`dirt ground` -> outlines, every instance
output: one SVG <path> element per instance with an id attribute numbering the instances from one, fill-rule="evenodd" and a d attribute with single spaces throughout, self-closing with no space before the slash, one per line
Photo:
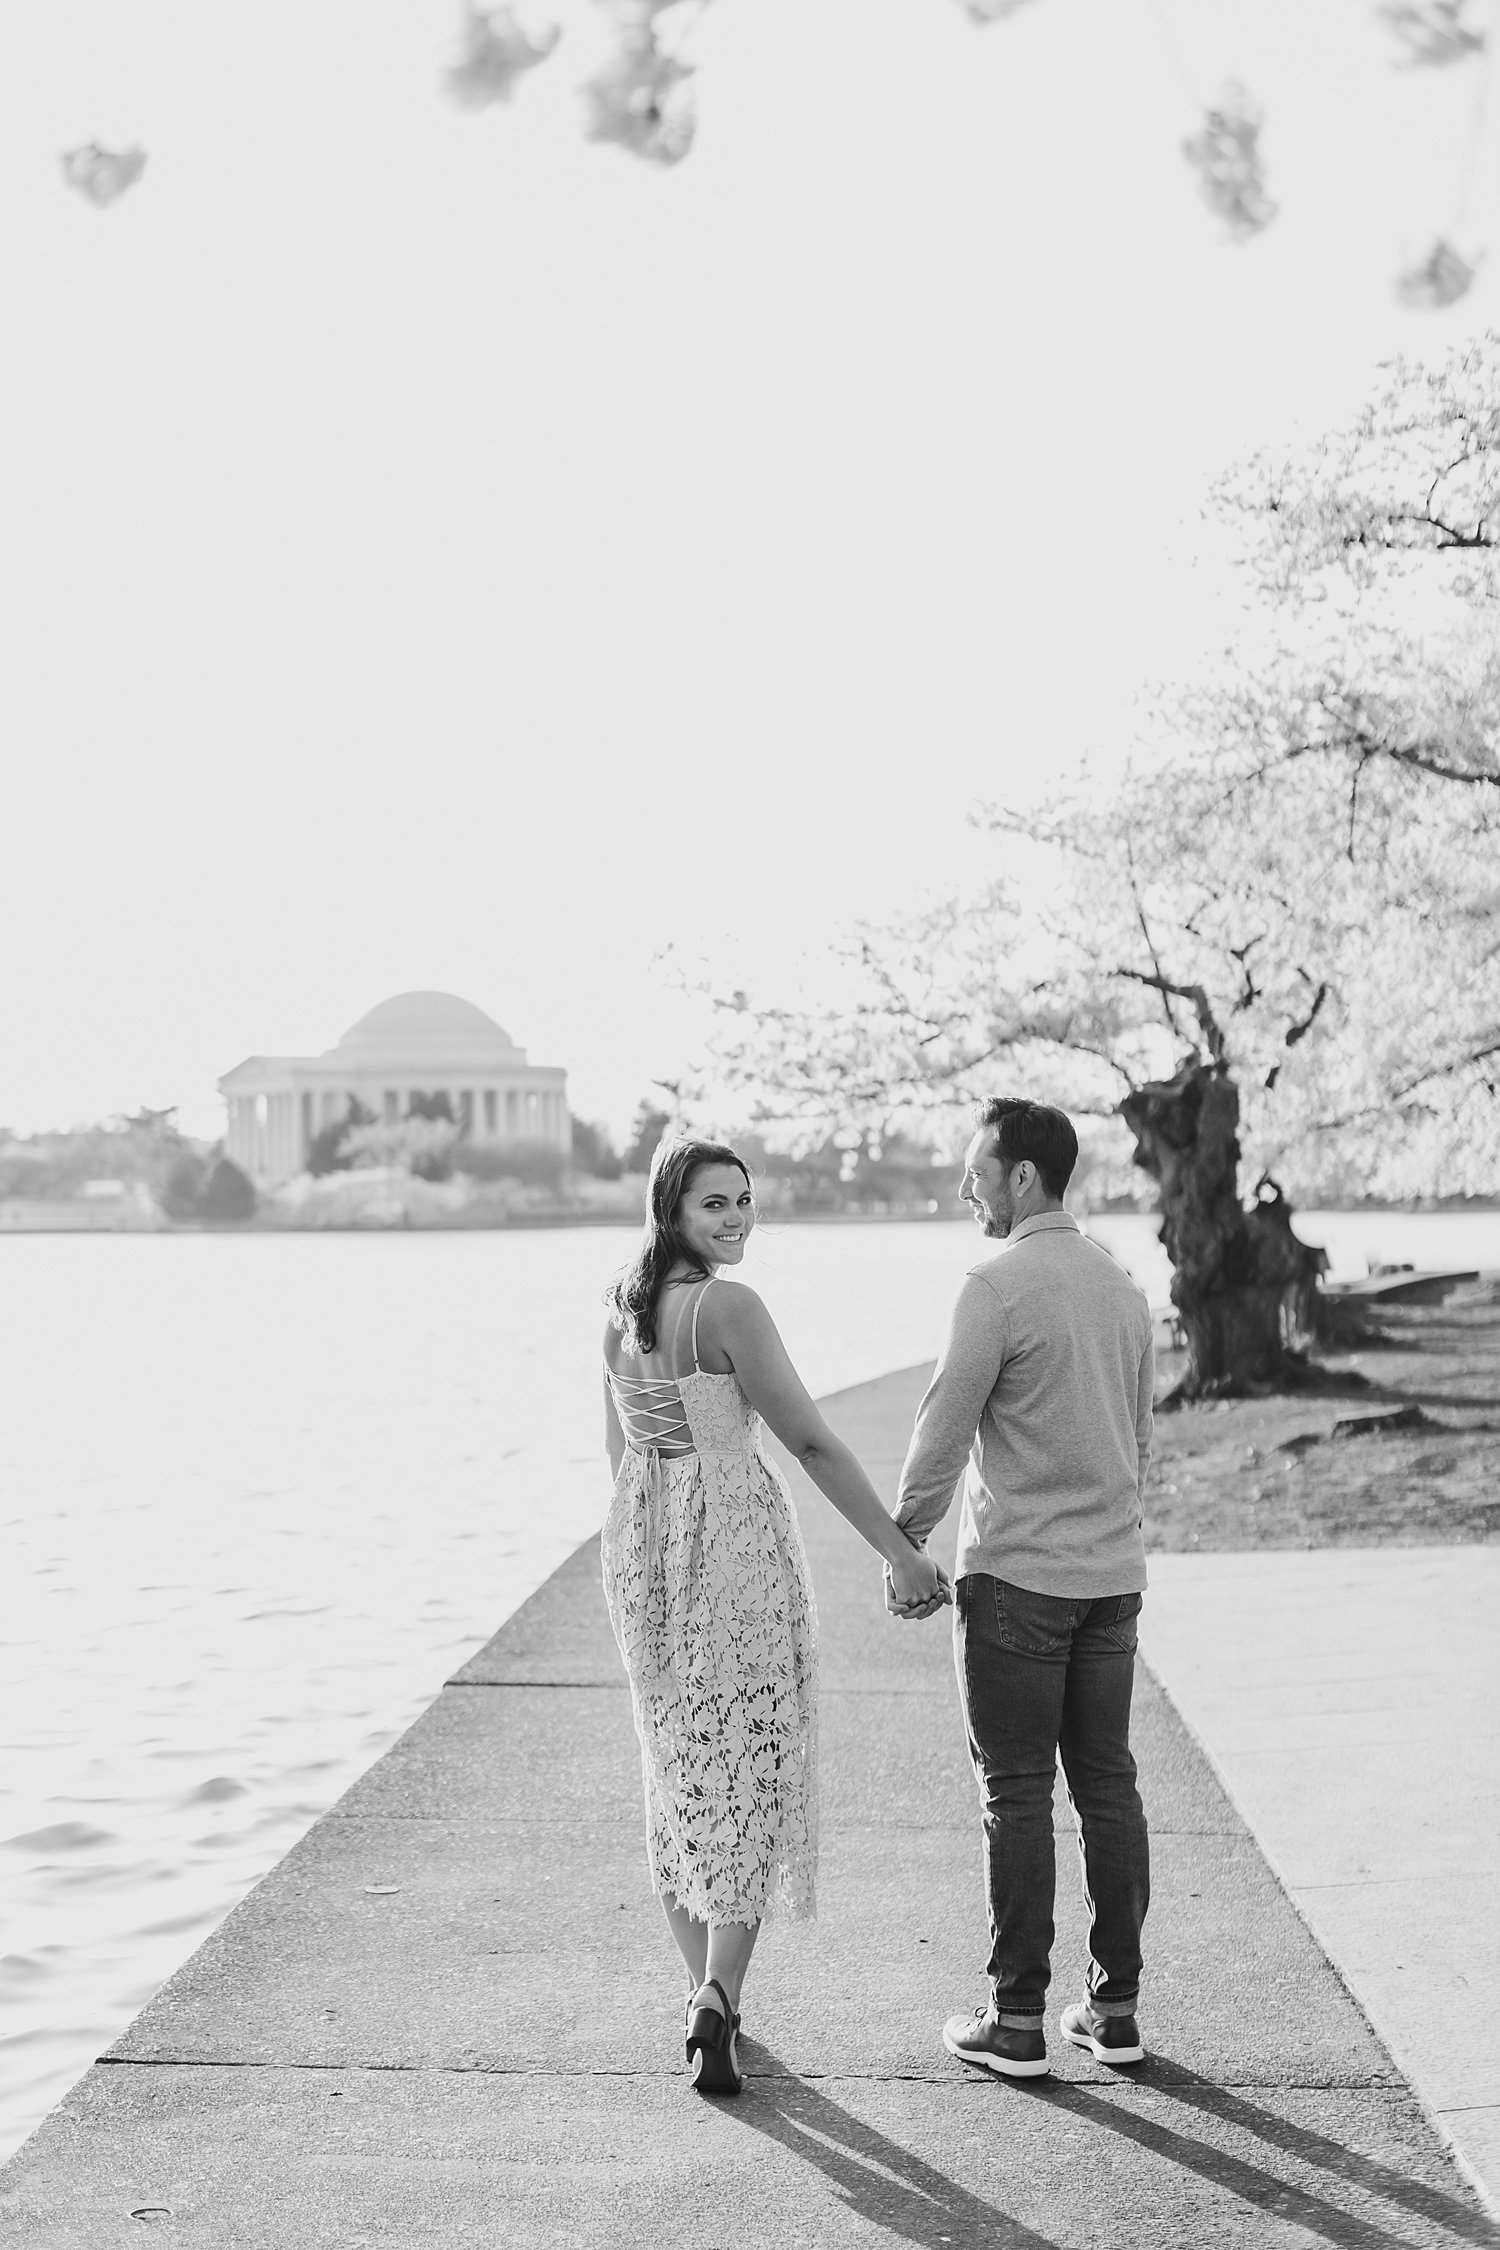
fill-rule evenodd
<path id="1" fill-rule="evenodd" d="M 1371 1314 L 1383 1340 L 1342 1355 L 1323 1355 L 1328 1371 L 1364 1377 L 1366 1384 L 1307 1394 L 1207 1403 L 1160 1413 L 1144 1522 L 1148 1549 L 1187 1550 L 1500 1542 L 1500 1280 L 1488 1278 L 1458 1289 L 1439 1307 L 1386 1306 Z M 1426 1418 L 1421 1427 L 1333 1434 L 1335 1425 L 1415 1408 Z M 1162 1355 L 1161 1390 L 1168 1389 L 1181 1370 L 1170 1355 Z"/>

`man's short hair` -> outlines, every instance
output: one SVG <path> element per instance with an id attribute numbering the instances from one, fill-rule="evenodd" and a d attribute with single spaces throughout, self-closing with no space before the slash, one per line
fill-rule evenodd
<path id="1" fill-rule="evenodd" d="M 1062 1199 L 1078 1157 L 1078 1139 L 1068 1116 L 1057 1108 L 1016 1098 L 996 1097 L 978 1106 L 978 1126 L 995 1131 L 999 1155 L 1007 1171 L 1023 1161 L 1033 1162 L 1047 1196 Z"/>

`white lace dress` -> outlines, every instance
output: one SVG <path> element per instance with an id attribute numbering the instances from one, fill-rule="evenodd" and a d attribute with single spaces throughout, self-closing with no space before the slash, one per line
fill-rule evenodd
<path id="1" fill-rule="evenodd" d="M 642 1385 L 608 1373 L 628 1448 L 614 1487 L 602 1538 L 603 1581 L 610 1618 L 628 1673 L 642 1757 L 653 1885 L 699 1920 L 749 1922 L 814 1912 L 817 1850 L 817 1670 L 815 1610 L 802 1537 L 785 1484 L 763 1451 L 760 1420 L 733 1375 L 696 1372 L 649 1386 L 657 1397 L 674 1390 L 679 1441 L 689 1436 L 693 1450 L 671 1453 L 651 1445 L 652 1424 L 642 1430 Z"/>

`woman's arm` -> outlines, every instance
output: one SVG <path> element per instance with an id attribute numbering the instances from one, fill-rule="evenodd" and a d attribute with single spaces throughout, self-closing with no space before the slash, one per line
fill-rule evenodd
<path id="1" fill-rule="evenodd" d="M 724 1281 L 704 1300 L 701 1345 L 716 1345 L 726 1357 L 752 1405 L 822 1493 L 889 1565 L 898 1600 L 904 1604 L 946 1597 L 946 1582 L 934 1561 L 911 1543 L 887 1511 L 850 1448 L 831 1431 L 796 1372 L 767 1310 L 753 1289 Z"/>

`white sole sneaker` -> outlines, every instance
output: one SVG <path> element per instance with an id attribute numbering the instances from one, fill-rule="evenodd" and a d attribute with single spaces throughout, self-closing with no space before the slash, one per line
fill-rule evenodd
<path id="1" fill-rule="evenodd" d="M 1076 2046 L 1091 2053 L 1096 2060 L 1112 2067 L 1139 2063 L 1145 2059 L 1145 2047 L 1139 2043 L 1128 2046 L 1107 2046 L 1086 2029 L 1076 2028 L 1070 2021 L 1071 2009 L 1060 2016 L 1059 2026 L 1065 2039 Z"/>
<path id="2" fill-rule="evenodd" d="M 998 2075 L 1015 2078 L 1029 2078 L 1047 2075 L 1051 2066 L 1045 2055 L 1037 2059 L 1015 2059 L 999 2056 L 985 2049 L 967 2047 L 944 2027 L 943 2040 L 946 2050 L 961 2061 L 984 2067 Z"/>

